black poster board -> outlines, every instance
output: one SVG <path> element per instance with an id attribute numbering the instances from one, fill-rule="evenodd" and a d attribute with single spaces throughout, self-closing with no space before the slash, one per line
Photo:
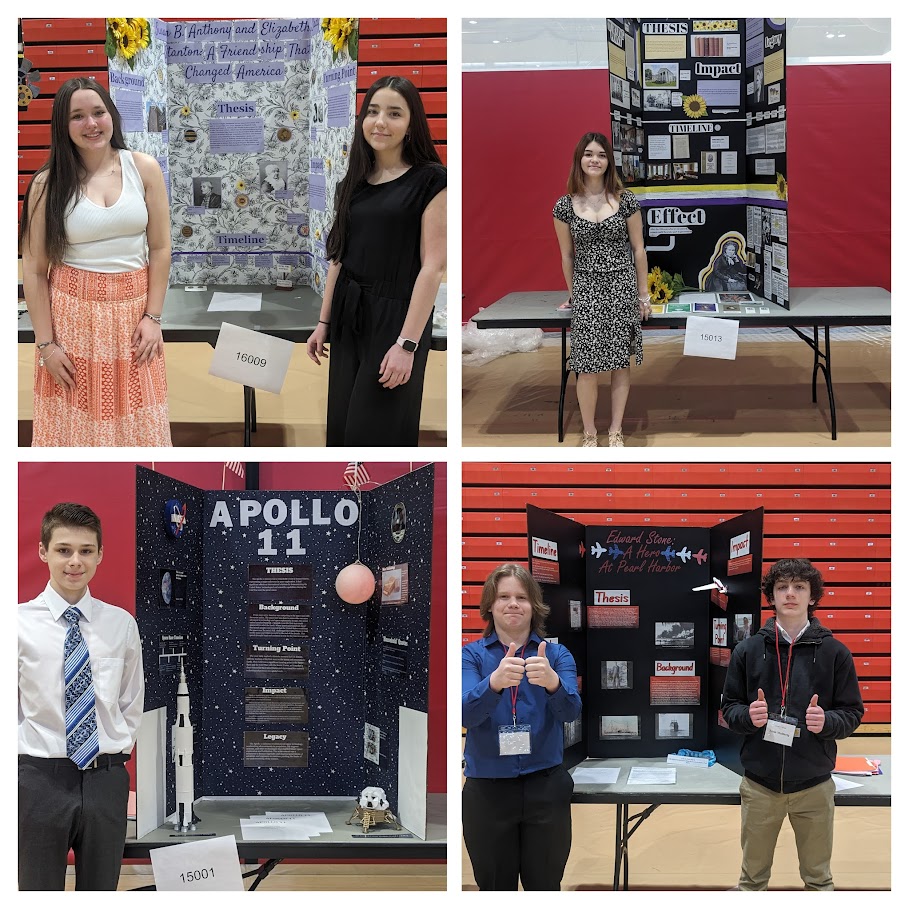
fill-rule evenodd
<path id="1" fill-rule="evenodd" d="M 584 525 L 544 509 L 527 504 L 527 516 L 529 559 L 532 574 L 541 585 L 545 602 L 551 610 L 546 623 L 547 637 L 563 645 L 571 652 L 577 666 L 579 687 L 582 698 L 588 685 L 592 683 L 587 677 L 584 668 L 586 663 L 585 620 Z M 582 712 L 575 724 L 564 724 L 565 761 L 572 765 L 584 759 L 587 753 L 587 729 Z"/>
<path id="2" fill-rule="evenodd" d="M 709 601 L 709 613 L 712 631 L 714 619 L 727 619 L 727 644 L 711 644 L 708 701 L 708 718 L 712 747 L 721 763 L 741 773 L 739 755 L 743 737 L 730 731 L 721 720 L 722 695 L 731 651 L 739 642 L 759 630 L 762 597 L 759 592 L 762 574 L 763 508 L 758 508 L 716 525 L 710 532 L 710 575 L 721 580 L 727 589 L 725 596 L 711 590 Z"/>
<path id="3" fill-rule="evenodd" d="M 736 768 L 741 740 L 718 723 L 718 714 L 729 655 L 739 628 L 756 629 L 760 617 L 763 508 L 739 516 L 713 527 L 587 526 L 529 504 L 527 514 L 529 556 L 533 574 L 542 583 L 545 601 L 553 607 L 548 628 L 574 655 L 582 681 L 583 738 L 565 751 L 565 762 L 570 767 L 587 757 L 659 757 L 686 748 L 693 750 L 713 749 L 723 763 Z M 579 575 L 583 577 L 583 608 L 581 620 L 572 619 L 571 601 L 577 597 Z M 715 577 L 729 589 L 724 596 L 709 588 Z"/>
<path id="4" fill-rule="evenodd" d="M 432 464 L 358 496 L 351 491 L 204 491 L 137 466 L 136 494 L 136 616 L 142 640 L 146 683 L 146 709 L 167 708 L 167 742 L 163 762 L 167 779 L 167 812 L 174 810 L 174 770 L 169 751 L 179 671 L 159 671 L 159 649 L 163 638 L 181 639 L 190 691 L 190 716 L 195 732 L 193 763 L 196 796 L 354 795 L 367 785 L 382 786 L 392 806 L 398 805 L 400 708 L 427 714 L 434 471 Z M 362 519 L 359 556 L 377 578 L 376 592 L 366 603 L 353 605 L 341 601 L 334 586 L 338 571 L 358 558 L 358 514 Z M 407 564 L 407 602 L 382 605 L 382 568 Z M 161 607 L 161 569 L 167 567 L 185 572 L 186 607 Z M 388 647 L 402 658 L 407 672 L 391 674 L 382 668 Z M 367 724 L 380 732 L 381 752 L 367 758 Z M 421 746 L 425 776 L 425 742 L 407 739 L 409 761 L 418 760 Z M 168 532 L 174 515 L 185 516 L 179 538 Z"/>
<path id="5" fill-rule="evenodd" d="M 678 274 L 685 286 L 707 292 L 752 293 L 789 308 L 788 269 L 786 99 L 786 19 L 760 18 L 651 18 L 606 20 L 610 83 L 611 135 L 617 167 L 625 184 L 635 192 L 642 207 L 645 242 L 652 278 L 657 267 L 669 279 Z M 678 296 L 667 302 L 679 304 Z"/>
<path id="6" fill-rule="evenodd" d="M 704 528 L 639 526 L 627 527 L 587 527 L 587 667 L 591 678 L 585 709 L 589 729 L 588 754 L 592 757 L 656 756 L 681 747 L 698 748 L 706 739 L 706 681 L 708 645 L 704 619 L 705 594 L 690 589 L 708 582 L 709 530 Z"/>

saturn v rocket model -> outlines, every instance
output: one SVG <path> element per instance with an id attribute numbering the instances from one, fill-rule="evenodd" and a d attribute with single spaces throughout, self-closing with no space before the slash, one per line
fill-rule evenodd
<path id="1" fill-rule="evenodd" d="M 175 767 L 176 793 L 177 810 L 174 825 L 174 830 L 185 831 L 195 829 L 195 825 L 198 820 L 194 811 L 193 735 L 193 728 L 189 718 L 190 705 L 189 692 L 181 658 L 180 676 L 177 692 L 177 712 L 176 721 L 172 727 L 172 757 Z"/>

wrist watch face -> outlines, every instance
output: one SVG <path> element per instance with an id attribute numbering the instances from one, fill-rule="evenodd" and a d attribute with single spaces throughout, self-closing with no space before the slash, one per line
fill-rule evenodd
<path id="1" fill-rule="evenodd" d="M 417 343 L 411 340 L 402 338 L 399 343 L 405 351 L 411 352 L 415 352 L 417 348 Z"/>

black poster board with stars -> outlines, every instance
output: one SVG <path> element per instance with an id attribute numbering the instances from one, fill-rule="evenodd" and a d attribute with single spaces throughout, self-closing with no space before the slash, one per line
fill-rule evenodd
<path id="1" fill-rule="evenodd" d="M 740 739 L 722 727 L 717 718 L 726 669 L 711 661 L 713 617 L 729 615 L 728 638 L 722 649 L 727 657 L 735 645 L 735 614 L 752 615 L 751 627 L 759 619 L 763 508 L 748 512 L 712 527 L 584 525 L 528 504 L 528 542 L 531 558 L 549 543 L 557 545 L 560 574 L 566 557 L 578 555 L 575 538 L 582 541 L 585 580 L 582 627 L 570 629 L 571 649 L 584 682 L 582 741 L 565 753 L 565 764 L 570 767 L 587 757 L 661 757 L 685 747 L 693 750 L 714 749 L 720 762 L 735 767 Z M 695 591 L 691 588 L 709 584 L 715 576 L 729 588 L 726 611 L 719 609 L 709 591 Z M 556 596 L 557 585 L 543 584 L 547 604 Z"/>
<path id="2" fill-rule="evenodd" d="M 363 491 L 360 558 L 380 580 L 383 566 L 404 563 L 409 565 L 409 598 L 406 604 L 381 607 L 381 587 L 365 605 L 344 604 L 334 589 L 339 570 L 357 559 L 357 494 L 347 491 L 202 491 L 137 467 L 137 594 L 158 584 L 159 567 L 174 562 L 175 543 L 180 547 L 188 574 L 185 625 L 193 640 L 200 642 L 187 666 L 195 740 L 195 796 L 355 796 L 367 785 L 382 785 L 393 807 L 397 802 L 399 752 L 398 715 L 401 706 L 427 712 L 434 468 L 430 465 L 377 488 Z M 272 687 L 271 679 L 243 675 L 248 639 L 249 565 L 312 566 L 312 586 L 308 676 L 297 681 L 274 678 L 274 687 L 296 686 L 305 689 L 309 712 L 307 724 L 248 723 L 245 719 L 246 689 Z M 137 598 L 137 615 L 144 648 L 147 690 L 146 709 L 168 707 L 168 750 L 176 690 L 176 677 L 158 678 L 154 648 L 163 629 L 174 623 L 173 610 L 164 612 L 150 593 Z M 244 734 L 266 731 L 308 734 L 307 767 L 244 767 Z M 186 528 L 180 541 L 169 540 L 162 515 L 163 502 L 174 497 L 190 502 Z M 407 674 L 402 676 L 382 673 L 382 640 L 393 639 L 407 651 Z M 380 727 L 383 751 L 378 766 L 364 758 L 364 723 Z M 406 506 L 408 527 L 400 543 L 391 536 L 392 516 L 399 502 Z M 173 764 L 167 759 L 168 811 L 173 809 Z"/>

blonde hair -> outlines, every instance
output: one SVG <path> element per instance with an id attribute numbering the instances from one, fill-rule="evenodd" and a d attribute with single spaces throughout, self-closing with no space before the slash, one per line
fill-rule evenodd
<path id="1" fill-rule="evenodd" d="M 529 598 L 532 609 L 531 630 L 541 638 L 545 638 L 545 621 L 550 613 L 550 607 L 544 603 L 541 587 L 526 568 L 513 563 L 506 563 L 493 570 L 486 579 L 481 595 L 480 610 L 480 618 L 487 622 L 487 626 L 483 633 L 484 637 L 491 635 L 495 629 L 492 608 L 498 594 L 498 584 L 504 577 L 514 577 L 523 587 Z"/>

